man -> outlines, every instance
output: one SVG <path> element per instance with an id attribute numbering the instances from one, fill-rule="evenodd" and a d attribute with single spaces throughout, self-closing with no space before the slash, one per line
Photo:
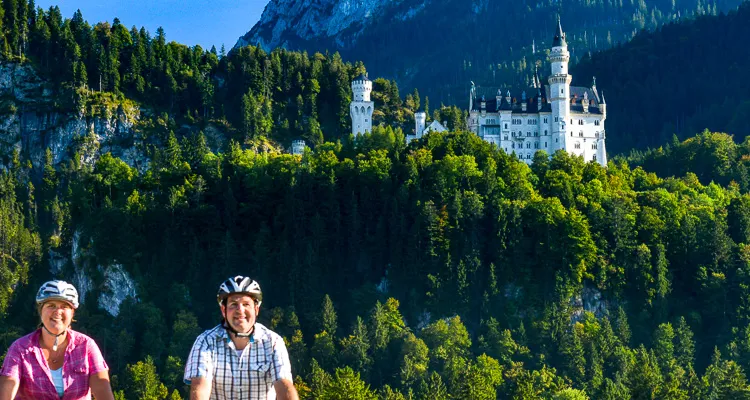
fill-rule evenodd
<path id="1" fill-rule="evenodd" d="M 196 339 L 186 363 L 184 379 L 190 386 L 190 400 L 298 400 L 298 395 L 294 387 L 289 358 L 283 339 L 277 334 L 256 321 L 262 300 L 262 293 L 258 282 L 246 277 L 237 276 L 228 279 L 221 284 L 217 296 L 223 318 L 221 324 L 203 333 Z"/>

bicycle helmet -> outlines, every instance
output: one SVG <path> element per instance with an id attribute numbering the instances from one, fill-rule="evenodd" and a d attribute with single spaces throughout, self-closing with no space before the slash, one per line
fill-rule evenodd
<path id="1" fill-rule="evenodd" d="M 246 294 L 254 298 L 258 305 L 260 305 L 262 300 L 262 292 L 258 283 L 254 280 L 248 277 L 244 277 L 239 275 L 226 279 L 220 286 L 217 295 L 217 301 L 221 304 L 230 295 L 240 293 Z"/>
<path id="2" fill-rule="evenodd" d="M 78 292 L 74 286 L 62 280 L 54 280 L 43 283 L 36 295 L 36 303 L 40 305 L 49 300 L 59 300 L 67 302 L 72 305 L 73 309 L 77 309 L 79 306 L 78 297 Z"/>

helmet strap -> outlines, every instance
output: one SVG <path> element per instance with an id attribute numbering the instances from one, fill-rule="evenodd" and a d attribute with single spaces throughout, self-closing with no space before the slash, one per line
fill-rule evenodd
<path id="1" fill-rule="evenodd" d="M 236 330 L 227 322 L 226 318 L 223 318 L 222 323 L 223 327 L 229 332 L 237 337 L 244 338 L 250 338 L 252 335 L 254 331 L 254 325 L 249 332 L 245 333 L 241 333 Z"/>
<path id="2" fill-rule="evenodd" d="M 56 335 L 49 331 L 43 323 L 42 326 L 47 333 L 55 337 L 53 345 L 52 350 L 56 352 L 58 348 L 58 343 L 60 335 L 61 336 L 67 332 L 67 329 L 65 330 L 61 333 Z"/>

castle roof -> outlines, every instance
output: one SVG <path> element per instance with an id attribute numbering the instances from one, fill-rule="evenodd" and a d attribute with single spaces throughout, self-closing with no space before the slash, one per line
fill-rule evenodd
<path id="1" fill-rule="evenodd" d="M 527 111 L 522 111 L 523 93 L 519 95 L 511 94 L 509 103 L 507 99 L 508 95 L 508 90 L 502 90 L 495 92 L 498 94 L 487 95 L 489 90 L 484 88 L 485 95 L 478 94 L 472 101 L 472 111 L 482 111 L 481 104 L 483 97 L 485 104 L 485 111 L 489 113 L 494 113 L 502 111 L 510 111 L 513 113 L 521 113 L 526 114 L 542 112 L 551 112 L 551 105 L 547 100 L 550 96 L 550 90 L 549 85 L 545 85 L 541 93 L 542 108 L 538 110 L 537 106 L 539 91 L 541 90 L 532 87 L 525 90 L 526 94 Z M 598 93 L 591 88 L 586 87 L 570 86 L 571 112 L 584 113 L 583 108 L 582 101 L 586 96 L 589 102 L 588 114 L 600 114 L 599 104 L 602 103 Z"/>
<path id="2" fill-rule="evenodd" d="M 361 75 L 354 79 L 355 83 L 357 81 L 363 81 L 367 82 L 370 81 L 367 75 L 363 73 Z"/>
<path id="3" fill-rule="evenodd" d="M 472 111 L 481 111 L 482 96 L 485 98 L 485 112 L 492 112 L 507 111 L 523 113 L 551 112 L 551 105 L 546 101 L 547 96 L 544 91 L 541 91 L 542 99 L 542 106 L 541 110 L 537 110 L 538 95 L 540 94 L 540 89 L 531 87 L 526 89 L 520 93 L 510 95 L 510 102 L 508 102 L 508 90 L 497 90 L 494 94 L 488 95 L 492 89 L 484 89 L 485 95 L 479 95 L 472 101 L 473 107 Z M 524 100 L 523 92 L 527 93 L 525 101 L 527 105 L 527 111 L 522 111 L 522 103 Z"/>
<path id="4" fill-rule="evenodd" d="M 563 31 L 561 27 L 560 17 L 558 16 L 557 22 L 558 22 L 557 26 L 556 33 L 553 40 L 553 47 L 567 46 L 565 34 Z"/>

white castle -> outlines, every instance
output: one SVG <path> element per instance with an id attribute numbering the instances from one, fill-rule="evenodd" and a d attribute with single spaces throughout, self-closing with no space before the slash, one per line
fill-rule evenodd
<path id="1" fill-rule="evenodd" d="M 508 154 L 515 153 L 519 159 L 530 164 L 536 151 L 544 150 L 550 155 L 560 149 L 583 158 L 585 162 L 594 161 L 603 166 L 607 165 L 604 124 L 606 117 L 606 106 L 603 93 L 598 93 L 594 77 L 591 88 L 571 86 L 572 77 L 568 72 L 569 53 L 564 32 L 558 19 L 557 29 L 549 57 L 552 72 L 543 88 L 536 70 L 533 84 L 529 91 L 534 96 L 528 96 L 526 91 L 521 92 L 520 101 L 507 91 L 504 97 L 499 89 L 494 99 L 477 95 L 476 87 L 472 84 L 469 101 L 468 129 L 484 139 L 496 145 Z M 352 82 L 353 100 L 350 105 L 353 135 L 371 132 L 374 104 L 370 99 L 372 83 L 364 73 Z M 407 140 L 420 138 L 429 131 L 445 131 L 446 127 L 435 120 L 426 127 L 426 114 L 422 111 L 415 113 L 415 133 L 407 136 Z"/>
<path id="2" fill-rule="evenodd" d="M 559 19 L 550 55 L 551 74 L 548 80 L 549 85 L 542 86 L 536 72 L 533 85 L 530 91 L 534 96 L 528 96 L 526 91 L 522 92 L 520 102 L 507 91 L 504 97 L 499 90 L 494 98 L 478 97 L 473 82 L 469 102 L 469 115 L 467 123 L 469 129 L 487 141 L 495 144 L 509 154 L 514 153 L 522 160 L 530 164 L 536 151 L 544 150 L 550 155 L 559 149 L 583 157 L 584 161 L 595 161 L 603 166 L 607 165 L 604 124 L 606 117 L 606 106 L 604 96 L 597 91 L 595 80 L 590 88 L 570 86 L 573 77 L 568 72 L 568 63 L 570 58 L 565 37 Z"/>

